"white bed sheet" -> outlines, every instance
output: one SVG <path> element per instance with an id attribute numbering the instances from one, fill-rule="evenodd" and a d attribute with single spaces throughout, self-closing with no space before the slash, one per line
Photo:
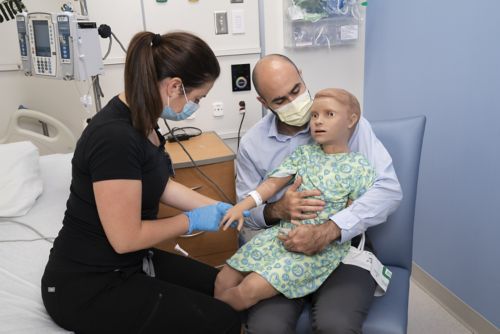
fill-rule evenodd
<path id="1" fill-rule="evenodd" d="M 40 281 L 52 244 L 44 240 L 27 242 L 0 242 L 0 333 L 71 333 L 59 327 L 51 320 L 43 305 L 40 289 Z M 42 177 L 44 181 L 42 194 L 37 200 L 35 204 L 25 216 L 15 218 L 14 220 L 30 225 L 46 236 L 55 238 L 62 225 L 62 221 L 68 197 L 71 178 L 71 163 L 72 154 L 54 154 L 40 157 L 40 164 Z M 23 226 L 9 222 L 3 218 L 0 222 L 0 240 L 27 239 L 33 239 L 38 237 L 34 232 Z"/>

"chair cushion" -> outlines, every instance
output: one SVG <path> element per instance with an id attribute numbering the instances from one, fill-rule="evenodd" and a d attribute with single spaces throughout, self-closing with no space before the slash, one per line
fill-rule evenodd
<path id="1" fill-rule="evenodd" d="M 385 295 L 381 297 L 375 297 L 367 318 L 363 326 L 363 334 L 402 334 L 406 333 L 408 316 L 407 313 L 409 289 L 409 284 L 410 272 L 404 268 L 390 266 L 389 268 L 392 272 L 391 282 Z M 308 334 L 312 333 L 310 313 L 310 306 L 308 303 L 298 319 L 296 330 L 297 334 Z"/>
<path id="2" fill-rule="evenodd" d="M 405 334 L 407 329 L 408 309 L 409 285 L 410 271 L 399 267 L 389 266 L 389 268 L 392 272 L 391 282 L 385 295 L 381 297 L 375 297 L 367 318 L 362 329 L 364 334 Z"/>
<path id="3" fill-rule="evenodd" d="M 403 198 L 397 210 L 390 215 L 386 222 L 372 227 L 367 230 L 367 235 L 371 242 L 379 260 L 384 264 L 405 268 L 411 271 L 414 216 L 420 156 L 425 125 L 426 117 L 421 116 L 409 118 L 399 119 L 388 121 L 375 121 L 371 123 L 375 134 L 384 145 L 392 157 L 394 167 L 403 192 Z"/>

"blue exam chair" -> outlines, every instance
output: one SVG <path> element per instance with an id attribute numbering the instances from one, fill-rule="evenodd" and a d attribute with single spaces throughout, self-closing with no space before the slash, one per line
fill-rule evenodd
<path id="1" fill-rule="evenodd" d="M 369 229 L 367 233 L 379 260 L 392 271 L 392 278 L 386 294 L 381 297 L 375 297 L 363 327 L 363 334 L 397 334 L 406 333 L 407 329 L 409 284 L 412 262 L 412 250 L 414 215 L 421 150 L 426 120 L 425 116 L 372 122 L 373 130 L 392 156 L 393 162 L 403 193 L 403 199 L 398 209 L 388 218 L 387 222 Z M 312 334 L 310 315 L 310 305 L 307 305 L 297 321 L 297 334 Z"/>

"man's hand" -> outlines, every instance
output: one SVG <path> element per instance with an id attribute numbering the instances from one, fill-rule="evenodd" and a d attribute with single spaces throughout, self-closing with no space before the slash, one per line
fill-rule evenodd
<path id="1" fill-rule="evenodd" d="M 316 218 L 318 212 L 323 210 L 325 205 L 324 201 L 318 199 L 310 198 L 308 197 L 320 196 L 321 192 L 318 190 L 308 190 L 300 192 L 297 191 L 302 182 L 302 178 L 298 176 L 279 201 L 266 205 L 264 212 L 265 218 L 268 224 L 274 223 L 280 220 L 303 220 Z"/>
<path id="2" fill-rule="evenodd" d="M 288 236 L 278 235 L 278 237 L 283 243 L 285 248 L 290 251 L 308 255 L 312 255 L 322 251 L 324 249 L 332 242 L 341 237 L 341 230 L 333 221 L 329 220 L 323 224 L 318 225 L 308 224 L 300 224 L 299 222 L 291 220 L 292 223 L 297 226 L 289 232 Z"/>

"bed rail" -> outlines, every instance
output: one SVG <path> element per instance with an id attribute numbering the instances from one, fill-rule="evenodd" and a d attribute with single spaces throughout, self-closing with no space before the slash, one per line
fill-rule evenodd
<path id="1" fill-rule="evenodd" d="M 57 153 L 66 153 L 73 152 L 76 145 L 76 141 L 75 137 L 68 127 L 58 120 L 53 117 L 35 110 L 25 109 L 19 109 L 12 115 L 7 129 L 7 133 L 5 137 L 0 139 L 0 143 L 6 143 L 23 141 L 27 140 L 33 142 L 33 144 L 37 146 L 41 155 Z M 45 127 L 44 128 L 45 135 L 26 128 L 21 126 L 21 122 L 23 119 L 32 120 L 36 122 L 39 121 L 50 126 L 55 129 L 55 133 L 46 134 Z"/>

